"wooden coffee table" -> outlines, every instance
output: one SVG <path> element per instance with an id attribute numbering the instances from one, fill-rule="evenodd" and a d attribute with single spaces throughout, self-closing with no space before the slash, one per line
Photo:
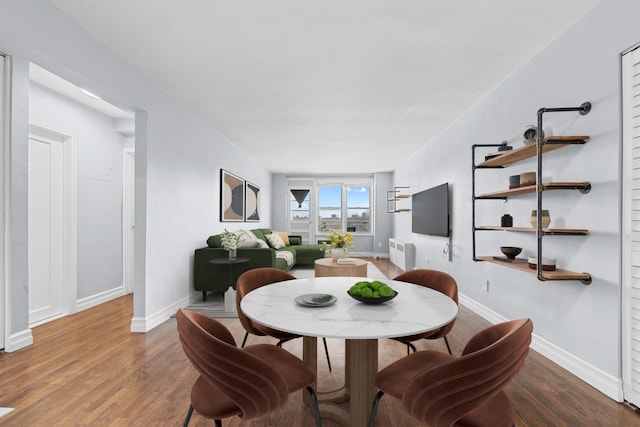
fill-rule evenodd
<path id="1" fill-rule="evenodd" d="M 367 261 L 359 259 L 349 258 L 354 260 L 355 264 L 339 264 L 331 258 L 323 258 L 315 260 L 315 277 L 334 277 L 338 276 L 361 277 L 367 277 Z"/>

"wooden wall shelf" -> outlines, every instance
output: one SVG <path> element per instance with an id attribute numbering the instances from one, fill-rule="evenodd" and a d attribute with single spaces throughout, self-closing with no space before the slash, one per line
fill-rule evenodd
<path id="1" fill-rule="evenodd" d="M 577 190 L 584 195 L 591 190 L 591 184 L 585 181 L 579 182 L 558 182 L 538 183 L 526 186 L 502 190 L 476 195 L 476 169 L 495 169 L 502 168 L 527 159 L 536 158 L 537 162 L 537 170 L 536 175 L 540 180 L 543 170 L 543 154 L 568 146 L 585 144 L 590 138 L 586 134 L 577 136 L 554 136 L 536 140 L 534 144 L 527 145 L 513 150 L 508 149 L 506 141 L 501 144 L 473 144 L 472 149 L 472 211 L 473 261 L 484 261 L 525 272 L 535 274 L 540 281 L 554 280 L 577 280 L 586 285 L 591 283 L 591 276 L 587 273 L 578 273 L 560 269 L 553 271 L 543 271 L 541 262 L 543 251 L 542 241 L 544 236 L 583 236 L 589 234 L 589 230 L 585 229 L 557 228 L 541 228 L 542 196 L 544 192 L 554 190 Z M 480 199 L 489 200 L 505 200 L 509 197 L 536 194 L 538 219 L 537 227 L 476 226 L 476 201 Z M 476 235 L 477 231 L 504 231 L 528 233 L 535 233 L 537 241 L 537 264 L 535 269 L 529 268 L 527 261 L 522 259 L 511 261 L 490 256 L 476 256 Z M 577 112 L 581 115 L 587 115 L 591 110 L 591 103 L 586 102 L 577 107 L 539 108 L 538 113 L 537 129 L 543 129 L 543 114 L 551 112 Z M 476 163 L 476 148 L 499 148 L 500 154 L 487 160 Z"/>
<path id="2" fill-rule="evenodd" d="M 502 167 L 536 156 L 537 150 L 535 143 L 531 145 L 525 146 L 509 151 L 503 152 L 506 153 L 478 164 L 476 168 L 491 168 Z M 544 153 L 570 145 L 583 144 L 589 140 L 589 136 L 582 135 L 580 136 L 557 136 L 545 138 L 542 145 L 542 152 Z"/>
<path id="3" fill-rule="evenodd" d="M 408 191 L 409 187 L 407 186 L 397 186 L 392 190 L 387 191 L 387 213 L 393 213 L 408 212 L 412 209 L 402 207 L 398 207 L 397 201 L 403 201 L 409 199 L 412 195 L 401 192 L 403 189 Z"/>
<path id="4" fill-rule="evenodd" d="M 548 235 L 585 235 L 589 233 L 589 229 L 579 229 L 557 228 L 542 228 L 541 230 L 543 234 Z M 517 232 L 534 233 L 538 230 L 536 228 L 526 227 L 512 227 L 490 226 L 477 226 L 475 230 L 496 231 L 506 231 Z"/>
<path id="5" fill-rule="evenodd" d="M 581 281 L 586 284 L 591 283 L 591 276 L 587 273 L 579 273 L 561 269 L 557 269 L 554 271 L 543 271 L 542 274 L 543 280 L 574 280 Z M 531 274 L 536 274 L 537 270 L 529 268 L 527 260 L 515 259 L 517 260 L 511 262 L 498 260 L 491 256 L 482 256 L 477 258 L 479 260 L 492 263 L 505 267 L 514 269 Z"/>
<path id="6" fill-rule="evenodd" d="M 574 189 L 579 190 L 584 193 L 589 192 L 591 188 L 591 184 L 588 182 L 548 182 L 550 183 L 537 184 L 509 189 L 501 190 L 494 192 L 486 193 L 476 196 L 476 199 L 502 199 L 514 196 L 546 191 L 559 190 Z"/>

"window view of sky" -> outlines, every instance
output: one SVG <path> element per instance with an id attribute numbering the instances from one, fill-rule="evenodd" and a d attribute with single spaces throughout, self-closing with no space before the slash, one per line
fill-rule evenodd
<path id="1" fill-rule="evenodd" d="M 337 215 L 339 218 L 341 203 L 341 186 L 336 187 L 319 187 L 319 206 L 322 208 L 337 208 L 329 210 L 323 209 L 320 213 L 320 218 L 328 218 Z M 370 188 L 362 186 L 347 187 L 347 203 L 349 207 L 369 207 L 370 199 Z"/>

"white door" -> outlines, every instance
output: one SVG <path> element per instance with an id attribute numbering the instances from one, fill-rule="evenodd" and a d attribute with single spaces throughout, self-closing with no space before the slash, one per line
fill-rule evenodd
<path id="1" fill-rule="evenodd" d="M 622 350 L 623 392 L 625 400 L 640 407 L 640 47 L 623 55 L 623 80 L 622 84 L 623 112 L 623 202 L 622 295 Z"/>
<path id="2" fill-rule="evenodd" d="M 59 140 L 30 133 L 28 152 L 28 270 L 29 325 L 42 323 L 65 314 L 63 297 L 64 255 L 64 142 Z"/>
<path id="3" fill-rule="evenodd" d="M 312 194 L 312 182 L 300 182 L 290 181 L 288 194 L 289 198 L 288 210 L 288 234 L 301 236 L 303 243 L 316 243 L 315 240 L 314 224 L 312 216 L 311 196 Z"/>
<path id="4" fill-rule="evenodd" d="M 5 130 L 4 126 L 5 118 L 5 75 L 5 57 L 0 53 L 0 162 L 2 172 L 0 172 L 0 349 L 4 349 L 5 327 L 5 319 L 8 311 L 5 305 L 5 247 L 4 245 L 5 241 L 6 223 L 5 219 L 6 215 L 4 200 L 4 184 L 7 177 L 5 175 L 9 169 L 6 164 L 6 160 L 4 156 L 5 150 L 5 145 L 8 140 L 5 136 Z"/>
<path id="5" fill-rule="evenodd" d="M 124 153 L 124 157 L 123 200 L 123 281 L 126 294 L 133 292 L 134 274 L 134 237 L 135 233 L 134 226 L 135 200 L 135 153 L 128 151 Z"/>

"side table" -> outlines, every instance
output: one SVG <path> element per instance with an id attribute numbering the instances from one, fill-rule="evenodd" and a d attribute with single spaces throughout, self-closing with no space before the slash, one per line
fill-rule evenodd
<path id="1" fill-rule="evenodd" d="M 229 287 L 225 293 L 224 297 L 225 311 L 235 312 L 236 308 L 235 303 L 235 281 L 233 277 L 233 269 L 234 265 L 244 264 L 249 262 L 251 260 L 248 258 L 236 258 L 232 260 L 228 258 L 217 258 L 210 260 L 210 263 L 220 265 L 228 265 L 229 273 Z M 203 292 L 203 301 L 206 301 L 206 292 Z"/>

